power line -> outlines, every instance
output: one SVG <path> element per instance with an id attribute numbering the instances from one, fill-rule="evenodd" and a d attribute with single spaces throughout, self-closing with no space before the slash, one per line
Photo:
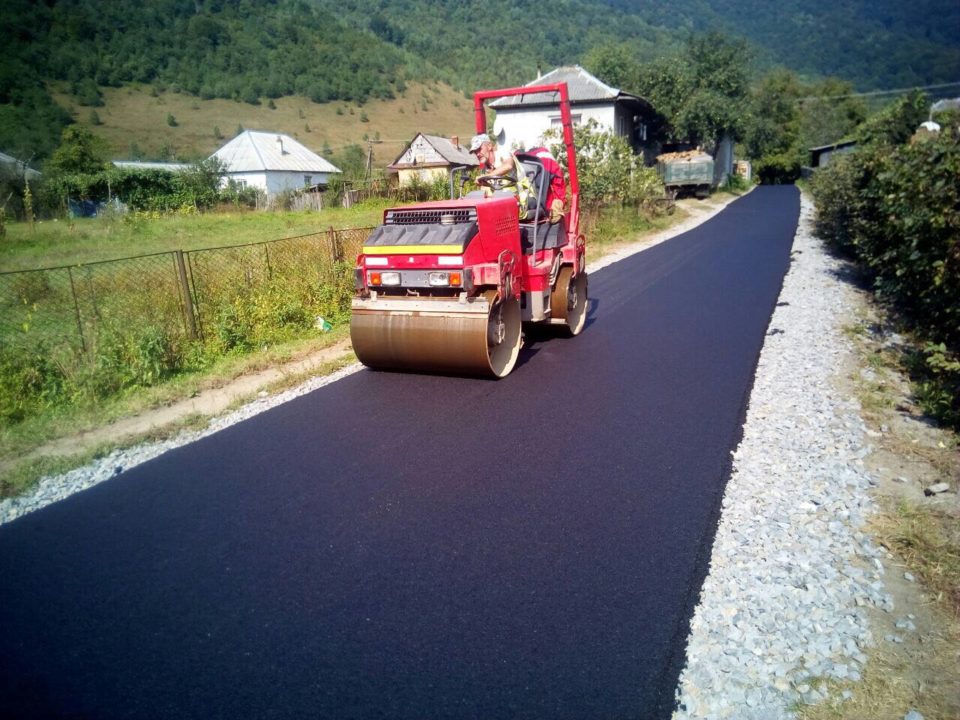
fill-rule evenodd
<path id="1" fill-rule="evenodd" d="M 960 86 L 960 82 L 953 82 L 949 83 L 945 83 L 886 90 L 881 90 L 839 95 L 823 96 L 810 96 L 796 99 L 797 102 L 817 100 L 842 99 L 848 98 L 878 96 L 893 94 L 898 94 L 918 90 L 929 90 Z"/>

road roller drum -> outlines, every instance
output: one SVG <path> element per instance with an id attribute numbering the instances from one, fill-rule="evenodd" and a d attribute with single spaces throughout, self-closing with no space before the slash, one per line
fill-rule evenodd
<path id="1" fill-rule="evenodd" d="M 518 357 L 521 340 L 520 304 L 512 297 L 500 302 L 493 291 L 481 296 L 460 301 L 441 298 L 426 298 L 413 300 L 376 297 L 354 299 L 351 323 L 351 338 L 356 355 L 362 363 L 372 368 L 423 371 L 494 377 L 503 377 L 511 371 Z"/>

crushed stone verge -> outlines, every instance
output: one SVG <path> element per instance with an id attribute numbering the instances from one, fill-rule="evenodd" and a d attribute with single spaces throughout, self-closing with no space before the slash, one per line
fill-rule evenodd
<path id="1" fill-rule="evenodd" d="M 761 352 L 740 445 L 733 455 L 733 469 L 726 488 L 709 568 L 691 624 L 686 661 L 677 691 L 678 708 L 673 720 L 772 720 L 795 717 L 792 708 L 825 700 L 822 680 L 858 681 L 867 660 L 866 650 L 875 642 L 869 623 L 868 608 L 893 613 L 895 604 L 883 583 L 883 562 L 890 554 L 873 543 L 863 527 L 874 506 L 867 491 L 874 483 L 863 462 L 871 450 L 857 401 L 837 394 L 834 384 L 853 351 L 841 328 L 852 314 L 855 293 L 839 279 L 840 262 L 830 257 L 812 233 L 813 205 L 805 196 L 788 272 Z"/>

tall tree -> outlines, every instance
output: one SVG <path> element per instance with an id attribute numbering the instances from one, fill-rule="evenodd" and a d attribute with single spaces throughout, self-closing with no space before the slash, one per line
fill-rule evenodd
<path id="1" fill-rule="evenodd" d="M 100 138 L 84 127 L 72 125 L 63 130 L 60 144 L 51 157 L 47 164 L 47 171 L 64 174 L 84 174 L 95 173 L 103 170 L 106 164 L 106 143 Z"/>
<path id="2" fill-rule="evenodd" d="M 690 37 L 683 53 L 672 58 L 663 58 L 641 67 L 638 89 L 670 123 L 670 138 L 714 147 L 726 134 L 738 139 L 743 135 L 746 126 L 749 83 L 747 68 L 750 61 L 750 55 L 745 41 L 727 38 L 717 33 Z"/>
<path id="3" fill-rule="evenodd" d="M 639 83 L 640 64 L 636 59 L 636 54 L 627 43 L 605 43 L 590 49 L 583 58 L 584 67 L 599 79 L 616 88 L 634 92 Z"/>

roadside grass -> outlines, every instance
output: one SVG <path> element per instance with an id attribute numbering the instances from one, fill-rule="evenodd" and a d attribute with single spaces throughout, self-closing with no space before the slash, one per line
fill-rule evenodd
<path id="1" fill-rule="evenodd" d="M 656 215 L 649 219 L 631 208 L 610 208 L 596 217 L 586 218 L 583 224 L 583 231 L 587 238 L 587 252 L 588 264 L 591 259 L 598 259 L 620 247 L 637 241 L 637 235 L 653 233 L 670 227 L 681 222 L 688 217 L 688 213 L 678 207 L 670 214 Z"/>
<path id="2" fill-rule="evenodd" d="M 895 552 L 920 579 L 937 603 L 951 614 L 955 622 L 960 621 L 960 521 L 956 515 L 934 507 L 924 507 L 904 501 L 895 503 L 887 502 L 883 511 L 875 516 L 871 525 L 881 542 Z"/>
<path id="3" fill-rule="evenodd" d="M 904 644 L 889 644 L 877 637 L 878 644 L 870 650 L 860 683 L 823 682 L 829 698 L 818 705 L 795 707 L 799 720 L 901 720 L 910 709 L 917 709 L 928 720 L 953 720 L 960 712 L 956 677 L 957 659 L 960 654 L 960 522 L 956 512 L 883 493 L 874 493 L 874 501 L 880 506 L 867 523 L 871 537 L 897 557 L 896 564 L 914 575 L 923 591 L 928 611 L 935 620 L 934 627 L 921 627 L 922 642 L 909 637 Z M 903 396 L 907 387 L 904 349 L 876 341 L 882 309 L 871 303 L 843 330 L 856 349 L 860 371 L 852 380 L 864 419 L 875 429 L 887 425 L 888 432 L 879 433 L 883 449 L 899 457 L 921 461 L 947 479 L 955 470 L 955 461 L 951 456 L 960 445 L 956 434 L 946 435 L 954 441 L 952 447 L 928 447 L 893 430 L 892 418 L 897 411 L 917 413 L 913 398 Z M 851 693 L 849 700 L 842 697 L 843 691 Z"/>
<path id="4" fill-rule="evenodd" d="M 6 235 L 0 245 L 0 272 L 72 265 L 177 250 L 195 250 L 275 240 L 321 232 L 326 230 L 373 226 L 381 222 L 383 211 L 392 201 L 379 199 L 362 202 L 349 209 L 327 208 L 320 211 L 280 212 L 253 211 L 215 212 L 193 215 L 159 215 L 147 218 L 136 215 L 121 217 L 40 221 L 31 225 L 25 222 L 8 223 Z"/>
<path id="5" fill-rule="evenodd" d="M 28 417 L 19 423 L 0 426 L 0 457 L 5 459 L 0 465 L 0 497 L 7 497 L 27 492 L 39 478 L 55 469 L 60 472 L 71 467 L 71 452 L 63 456 L 31 457 L 32 452 L 55 440 L 79 435 L 107 425 L 120 419 L 196 396 L 205 390 L 221 387 L 239 377 L 295 360 L 334 345 L 348 337 L 349 331 L 345 324 L 320 337 L 293 340 L 245 355 L 226 355 L 204 370 L 177 376 L 161 384 L 146 388 L 136 388 L 122 395 L 78 405 L 58 406 Z M 108 443 L 97 448 L 99 453 L 128 444 L 124 440 L 122 445 Z M 88 450 L 76 456 L 84 463 L 93 458 Z M 284 386 L 285 378 L 270 385 L 272 389 Z"/>
<path id="6" fill-rule="evenodd" d="M 927 720 L 952 720 L 956 717 L 957 699 L 951 696 L 951 679 L 956 670 L 956 657 L 951 651 L 956 641 L 942 634 L 926 637 L 924 649 L 916 651 L 912 657 L 885 652 L 876 648 L 871 651 L 858 683 L 841 683 L 833 680 L 813 679 L 808 683 L 828 695 L 827 699 L 815 705 L 797 705 L 792 708 L 797 714 L 798 720 L 902 720 L 910 709 L 916 709 Z M 850 694 L 847 698 L 842 697 L 845 690 Z"/>
<path id="7" fill-rule="evenodd" d="M 148 432 L 127 436 L 120 440 L 106 441 L 80 451 L 62 455 L 51 455 L 27 459 L 14 463 L 9 470 L 0 477 L 0 498 L 15 497 L 32 489 L 43 477 L 62 474 L 105 457 L 112 451 L 129 448 L 147 442 L 163 440 L 185 430 L 199 430 L 206 426 L 210 418 L 196 414 L 183 418 L 172 424 Z"/>

